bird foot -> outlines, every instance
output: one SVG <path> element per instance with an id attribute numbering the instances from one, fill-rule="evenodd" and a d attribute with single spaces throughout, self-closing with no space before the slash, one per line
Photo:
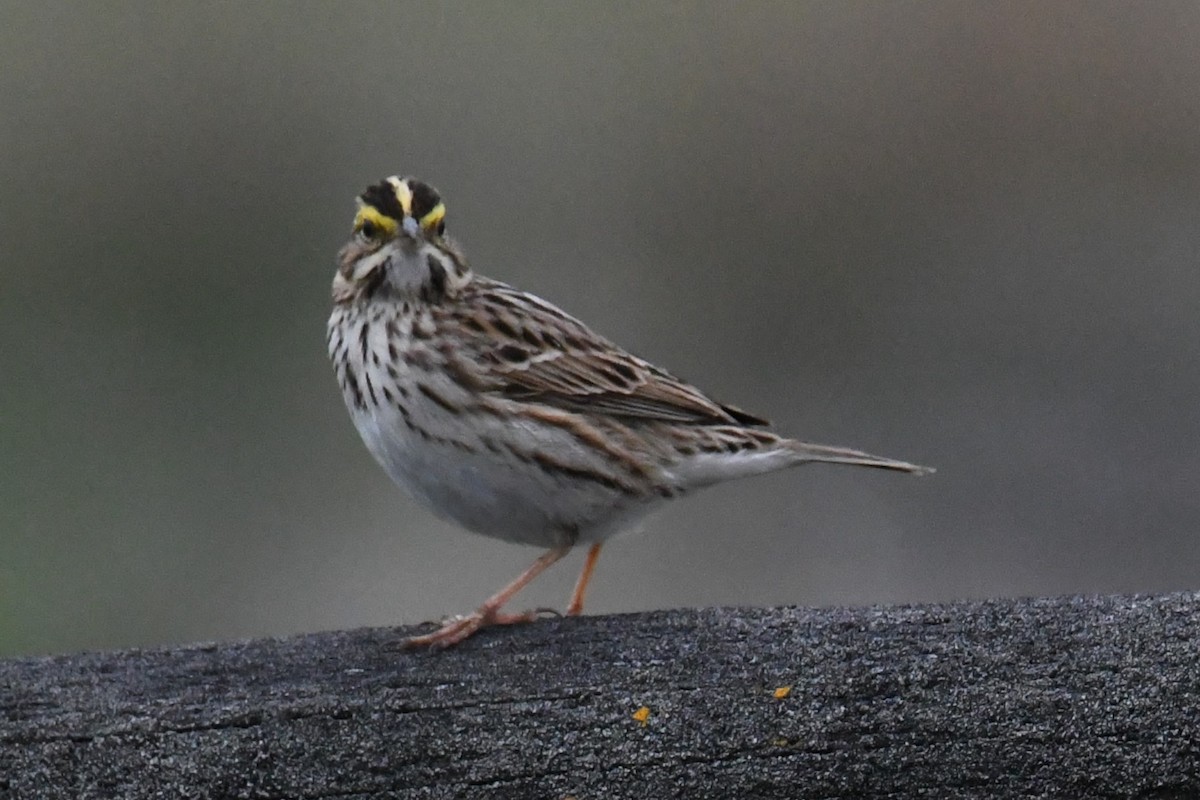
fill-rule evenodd
<path id="1" fill-rule="evenodd" d="M 402 643 L 402 647 L 409 649 L 424 647 L 443 649 L 456 645 L 485 627 L 500 625 L 522 624 L 535 621 L 542 615 L 562 616 L 557 610 L 543 607 L 529 610 L 519 613 L 505 613 L 485 606 L 470 614 L 453 617 L 447 620 L 436 630 L 431 633 L 407 638 Z"/>

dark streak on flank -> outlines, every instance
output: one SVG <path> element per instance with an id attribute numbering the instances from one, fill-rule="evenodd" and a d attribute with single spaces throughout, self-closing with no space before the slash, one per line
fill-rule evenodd
<path id="1" fill-rule="evenodd" d="M 400 414 L 405 424 L 409 430 L 416 431 L 416 425 L 412 420 L 411 415 L 407 408 L 402 404 L 397 403 L 395 407 Z"/>
<path id="2" fill-rule="evenodd" d="M 364 370 L 363 375 L 372 406 L 378 406 L 378 401 L 369 370 Z"/>
<path id="3" fill-rule="evenodd" d="M 406 427 L 426 441 L 441 445 L 450 446 L 468 453 L 477 453 L 476 449 L 464 442 L 446 437 L 439 436 L 414 423 L 407 408 L 401 404 L 396 404 L 397 409 L 404 421 Z"/>
<path id="4" fill-rule="evenodd" d="M 611 490 L 627 494 L 637 494 L 632 488 L 605 474 L 586 468 L 573 466 L 540 451 L 533 451 L 528 458 L 545 472 L 553 476 L 565 476 L 571 478 L 593 482 Z"/>
<path id="5" fill-rule="evenodd" d="M 523 419 L 557 428 L 569 434 L 587 448 L 598 454 L 602 454 L 623 472 L 639 478 L 653 478 L 650 468 L 626 450 L 617 446 L 606 437 L 604 433 L 576 415 L 532 406 L 525 406 L 514 409 L 516 415 Z"/>
<path id="6" fill-rule="evenodd" d="M 365 365 L 367 360 L 368 348 L 368 337 L 369 333 L 368 324 L 365 320 L 360 326 L 358 339 L 359 339 L 361 358 L 362 363 Z"/>
<path id="7" fill-rule="evenodd" d="M 429 352 L 424 349 L 408 349 L 402 352 L 402 360 L 406 365 L 415 369 L 419 369 L 429 371 L 433 369 L 433 360 Z"/>
<path id="8" fill-rule="evenodd" d="M 424 383 L 418 383 L 417 388 L 424 396 L 448 412 L 455 414 L 460 413 L 461 409 L 456 405 L 441 395 Z"/>
<path id="9" fill-rule="evenodd" d="M 355 375 L 352 370 L 347 370 L 346 375 L 347 383 L 352 395 L 354 406 L 360 409 L 364 409 L 365 405 L 362 394 Z"/>

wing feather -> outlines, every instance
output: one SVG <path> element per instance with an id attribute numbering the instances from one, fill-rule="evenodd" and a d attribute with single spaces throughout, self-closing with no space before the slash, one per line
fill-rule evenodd
<path id="1" fill-rule="evenodd" d="M 457 324 L 466 337 L 462 354 L 487 367 L 481 378 L 486 388 L 504 396 L 551 405 L 562 409 L 636 419 L 657 420 L 689 424 L 739 424 L 757 426 L 769 424 L 766 420 L 709 398 L 698 389 L 622 349 L 547 302 L 493 281 L 478 281 L 465 303 L 455 305 L 454 313 L 469 315 L 477 325 Z"/>

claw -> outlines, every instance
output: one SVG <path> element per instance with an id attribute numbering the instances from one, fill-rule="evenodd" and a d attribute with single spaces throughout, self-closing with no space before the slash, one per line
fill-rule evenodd
<path id="1" fill-rule="evenodd" d="M 439 629 L 428 634 L 410 637 L 402 642 L 401 646 L 407 649 L 422 647 L 434 647 L 443 649 L 457 644 L 487 626 L 522 624 L 536 621 L 539 614 L 546 612 L 559 613 L 552 609 L 540 608 L 514 614 L 508 614 L 484 607 L 470 614 L 453 617 L 444 623 Z"/>
<path id="2" fill-rule="evenodd" d="M 485 624 L 484 615 L 478 613 L 450 620 L 435 631 L 428 634 L 410 637 L 401 643 L 401 648 L 410 649 L 425 646 L 443 648 L 449 647 L 465 639 Z"/>

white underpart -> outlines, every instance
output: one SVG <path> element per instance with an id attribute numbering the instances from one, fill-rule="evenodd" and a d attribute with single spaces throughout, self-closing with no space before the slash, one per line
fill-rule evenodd
<path id="1" fill-rule="evenodd" d="M 390 477 L 431 510 L 477 533 L 509 541 L 545 547 L 601 541 L 625 528 L 662 503 L 661 497 L 634 498 L 621 491 L 577 478 L 552 474 L 511 454 L 502 443 L 508 442 L 526 452 L 539 451 L 569 465 L 620 475 L 570 434 L 560 428 L 525 420 L 511 421 L 480 413 L 452 414 L 421 393 L 417 385 L 423 381 L 456 405 L 469 405 L 462 388 L 398 362 L 399 380 L 390 382 L 394 395 L 402 385 L 409 395 L 402 400 L 414 425 L 446 442 L 432 441 L 409 428 L 400 410 L 385 402 L 356 408 L 351 391 L 344 395 L 349 412 L 366 446 Z M 372 350 L 388 353 L 383 321 L 370 325 L 368 337 L 368 361 Z M 353 340 L 346 355 L 356 373 L 365 371 L 360 344 Z M 502 445 L 498 454 L 481 444 L 485 438 Z M 377 397 L 381 397 L 381 381 L 373 381 Z M 331 325 L 346 311 L 335 309 Z M 465 444 L 472 452 L 454 446 L 451 441 Z M 397 323 L 407 327 L 411 320 Z M 361 392 L 368 388 L 360 381 Z"/>

